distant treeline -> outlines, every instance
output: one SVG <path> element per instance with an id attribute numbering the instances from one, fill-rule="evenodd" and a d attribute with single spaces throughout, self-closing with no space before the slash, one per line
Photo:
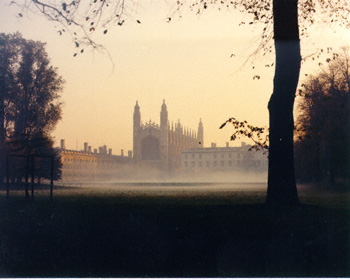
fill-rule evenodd
<path id="1" fill-rule="evenodd" d="M 311 76 L 302 84 L 299 93 L 298 117 L 296 122 L 295 145 L 295 156 L 296 176 L 301 181 L 314 181 L 328 183 L 332 184 L 336 182 L 345 182 L 349 183 L 350 179 L 350 63 L 349 48 L 344 48 L 342 53 L 334 55 L 332 60 L 327 58 L 327 67 L 323 68 L 317 75 Z"/>

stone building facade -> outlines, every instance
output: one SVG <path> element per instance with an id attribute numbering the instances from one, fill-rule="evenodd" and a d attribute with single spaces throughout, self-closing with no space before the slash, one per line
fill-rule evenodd
<path id="1" fill-rule="evenodd" d="M 180 121 L 170 124 L 168 117 L 167 107 L 164 99 L 163 102 L 160 114 L 160 123 L 159 125 L 151 121 L 144 123 L 141 122 L 141 113 L 137 100 L 134 108 L 133 121 L 133 158 L 136 166 L 141 166 L 154 167 L 167 172 L 171 172 L 179 170 L 181 167 L 181 154 L 182 150 L 187 149 L 196 148 L 200 149 L 204 145 L 203 125 L 200 119 L 198 130 L 196 131 L 189 129 L 183 127 Z"/>
<path id="2" fill-rule="evenodd" d="M 70 182 L 77 181 L 81 182 L 98 181 L 104 181 L 119 178 L 123 175 L 126 176 L 130 171 L 130 166 L 132 162 L 132 152 L 128 151 L 128 156 L 124 156 L 123 150 L 121 151 L 121 155 L 117 156 L 112 154 L 112 150 L 107 148 L 106 146 L 102 146 L 97 149 L 92 150 L 91 146 L 88 146 L 88 143 L 84 142 L 84 150 L 79 151 L 66 149 L 64 140 L 61 140 L 60 154 L 62 165 L 62 181 Z"/>
<path id="3" fill-rule="evenodd" d="M 183 172 L 185 173 L 218 172 L 236 171 L 239 172 L 266 172 L 268 164 L 267 154 L 262 151 L 248 150 L 252 146 L 246 145 L 243 141 L 241 147 L 229 147 L 228 142 L 225 147 L 216 147 L 216 144 L 212 143 L 211 147 L 199 149 L 188 149 L 181 152 L 181 163 Z"/>

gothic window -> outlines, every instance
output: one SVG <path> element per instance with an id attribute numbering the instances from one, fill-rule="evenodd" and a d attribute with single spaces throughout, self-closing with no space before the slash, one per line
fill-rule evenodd
<path id="1" fill-rule="evenodd" d="M 158 160 L 160 159 L 159 144 L 159 140 L 152 136 L 148 136 L 142 140 L 141 147 L 141 154 L 142 160 Z"/>

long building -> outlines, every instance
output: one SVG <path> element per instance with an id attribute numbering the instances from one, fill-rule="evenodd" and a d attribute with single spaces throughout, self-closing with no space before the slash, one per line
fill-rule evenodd
<path id="1" fill-rule="evenodd" d="M 62 181 L 86 181 L 118 179 L 131 179 L 140 178 L 145 175 L 159 174 L 164 175 L 178 175 L 204 172 L 209 173 L 219 171 L 229 172 L 234 171 L 265 172 L 267 168 L 267 156 L 261 152 L 249 151 L 249 146 L 243 143 L 241 147 L 229 147 L 228 142 L 226 147 L 218 147 L 214 144 L 210 147 L 204 147 L 204 130 L 202 121 L 200 119 L 197 130 L 185 128 L 180 121 L 169 123 L 167 107 L 164 100 L 160 112 L 160 124 L 151 121 L 142 123 L 140 107 L 137 101 L 133 113 L 133 151 L 128 151 L 126 157 L 122 149 L 120 155 L 113 155 L 111 150 L 104 146 L 94 149 L 85 142 L 83 150 L 78 151 L 66 149 L 64 140 L 62 140 L 60 149 L 62 165 Z"/>
<path id="2" fill-rule="evenodd" d="M 117 156 L 112 154 L 112 150 L 107 148 L 105 145 L 93 150 L 91 148 L 86 141 L 84 144 L 84 150 L 79 151 L 66 149 L 64 140 L 61 140 L 60 152 L 62 165 L 62 181 L 78 181 L 82 182 L 95 181 L 99 180 L 100 181 L 115 179 L 122 175 L 126 176 L 129 171 L 130 173 L 130 166 L 132 162 L 132 153 L 130 150 L 125 157 L 122 149 L 121 155 Z"/>
<path id="3" fill-rule="evenodd" d="M 216 147 L 216 143 L 212 143 L 211 147 L 196 149 L 191 149 L 183 150 L 181 154 L 181 162 L 183 173 L 220 172 L 228 172 L 232 171 L 245 172 L 263 172 L 267 171 L 267 155 L 261 151 L 251 151 L 248 149 L 252 146 L 246 145 L 243 141 L 241 147 L 229 147 L 229 143 L 226 143 L 226 147 Z"/>

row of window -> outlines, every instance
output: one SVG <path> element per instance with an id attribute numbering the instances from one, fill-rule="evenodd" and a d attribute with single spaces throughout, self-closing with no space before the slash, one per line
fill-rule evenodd
<path id="1" fill-rule="evenodd" d="M 234 163 L 236 163 L 236 166 L 241 166 L 241 162 L 242 161 L 238 160 L 235 162 L 234 162 L 230 160 L 225 163 L 225 161 L 213 161 L 211 167 L 211 163 L 210 161 L 206 161 L 205 163 L 205 167 L 201 161 L 198 162 L 198 166 L 196 166 L 196 162 L 194 161 L 189 162 L 185 161 L 184 162 L 184 166 L 185 168 L 192 167 L 192 168 L 197 167 L 201 168 L 206 167 L 208 168 L 213 167 L 218 167 L 218 166 L 222 167 L 229 166 L 229 167 L 233 166 Z"/>
<path id="2" fill-rule="evenodd" d="M 67 177 L 72 176 L 82 176 L 93 177 L 105 175 L 107 175 L 105 176 L 117 174 L 116 173 L 117 170 L 90 170 L 82 169 L 84 170 L 72 169 L 63 169 L 62 172 L 63 176 Z"/>
<path id="3" fill-rule="evenodd" d="M 195 153 L 191 153 L 193 154 L 185 154 L 185 159 L 190 159 L 188 158 L 196 159 L 194 158 L 202 159 L 202 154 L 197 154 L 197 158 Z M 227 155 L 228 158 L 233 158 L 237 157 L 239 159 L 241 158 L 241 154 L 237 153 L 233 153 L 233 154 L 230 153 L 228 154 Z M 223 159 L 225 158 L 225 154 L 220 153 L 222 154 L 220 154 L 214 153 L 213 156 L 214 159 L 216 159 L 221 155 L 221 159 Z"/>
<path id="4" fill-rule="evenodd" d="M 87 159 L 69 158 L 63 158 L 63 162 L 68 164 L 71 163 L 84 164 L 84 163 L 96 165 L 96 164 L 99 165 L 109 164 L 110 165 L 117 165 L 120 163 L 115 161 L 102 160 L 90 159 L 92 160 Z"/>
<path id="5" fill-rule="evenodd" d="M 63 158 L 63 161 L 66 162 L 77 162 L 81 163 L 86 162 L 88 163 L 97 161 L 95 160 L 97 159 L 89 160 L 85 159 L 71 158 Z"/>

